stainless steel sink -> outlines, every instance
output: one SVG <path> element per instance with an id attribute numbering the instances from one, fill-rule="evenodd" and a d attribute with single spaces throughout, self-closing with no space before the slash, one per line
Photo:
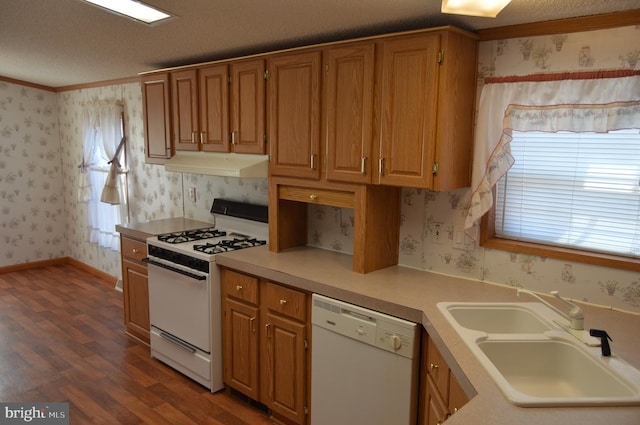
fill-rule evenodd
<path id="1" fill-rule="evenodd" d="M 640 371 L 614 355 L 607 357 L 601 356 L 600 347 L 589 347 L 567 331 L 560 325 L 564 319 L 542 303 L 439 303 L 438 308 L 450 322 L 511 403 L 525 407 L 558 406 L 604 406 L 640 405 Z"/>

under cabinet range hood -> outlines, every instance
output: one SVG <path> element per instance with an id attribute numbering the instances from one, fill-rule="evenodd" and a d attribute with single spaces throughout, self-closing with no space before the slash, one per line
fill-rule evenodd
<path id="1" fill-rule="evenodd" d="M 165 163 L 165 170 L 170 171 L 197 174 L 220 176 L 252 178 L 264 178 L 268 177 L 268 155 L 225 153 L 199 152 L 177 151 L 174 156 Z"/>

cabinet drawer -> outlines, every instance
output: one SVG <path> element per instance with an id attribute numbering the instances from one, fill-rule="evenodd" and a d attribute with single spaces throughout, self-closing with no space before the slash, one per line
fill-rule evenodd
<path id="1" fill-rule="evenodd" d="M 424 365 L 427 369 L 427 373 L 433 380 L 443 398 L 445 403 L 448 403 L 449 385 L 449 377 L 450 371 L 446 362 L 433 342 L 432 338 L 429 338 L 427 344 L 427 349 L 426 364 Z"/>
<path id="2" fill-rule="evenodd" d="M 268 282 L 265 283 L 265 292 L 263 301 L 265 306 L 271 310 L 300 321 L 306 321 L 306 299 L 307 297 L 305 293 Z"/>
<path id="3" fill-rule="evenodd" d="M 254 277 L 238 273 L 224 268 L 222 272 L 223 273 L 222 278 L 223 292 L 228 296 L 242 300 L 252 304 L 257 305 L 258 301 L 258 279 Z"/>
<path id="4" fill-rule="evenodd" d="M 287 200 L 309 203 L 333 206 L 345 208 L 354 208 L 355 204 L 355 194 L 351 192 L 347 192 L 343 191 L 300 187 L 283 185 L 279 187 L 279 198 Z"/>
<path id="5" fill-rule="evenodd" d="M 122 237 L 121 240 L 122 256 L 130 260 L 143 264 L 141 260 L 147 256 L 147 250 L 146 243 L 141 241 L 136 240 L 124 237 Z"/>

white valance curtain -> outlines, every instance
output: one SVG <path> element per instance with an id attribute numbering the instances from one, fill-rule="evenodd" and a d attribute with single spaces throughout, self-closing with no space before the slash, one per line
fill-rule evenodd
<path id="1" fill-rule="evenodd" d="M 465 220 L 465 229 L 470 229 L 494 204 L 492 189 L 499 179 L 509 170 L 513 163 L 509 145 L 512 131 L 535 131 L 556 132 L 560 131 L 581 132 L 603 132 L 640 127 L 640 75 L 616 78 L 568 79 L 553 81 L 524 81 L 486 84 L 482 90 L 479 104 L 475 138 L 470 207 Z"/>
<path id="2" fill-rule="evenodd" d="M 123 140 L 123 129 L 122 122 L 123 106 L 122 102 L 115 100 L 102 100 L 86 104 L 83 113 L 83 121 L 85 125 L 83 133 L 83 154 L 82 163 L 79 167 L 81 171 L 79 180 L 78 201 L 87 203 L 87 225 L 85 240 L 116 251 L 119 249 L 119 235 L 115 230 L 116 224 L 124 223 L 126 219 L 127 203 L 125 196 L 124 180 L 120 168 L 120 162 L 116 159 L 120 152 L 118 148 Z M 101 196 L 105 190 L 105 185 L 109 181 L 109 193 L 117 198 L 101 202 Z"/>

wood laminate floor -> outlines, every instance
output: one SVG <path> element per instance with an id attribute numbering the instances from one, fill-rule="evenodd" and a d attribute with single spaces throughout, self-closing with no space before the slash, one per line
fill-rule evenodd
<path id="1" fill-rule="evenodd" d="M 111 284 L 72 265 L 61 265 L 0 274 L 0 402 L 69 402 L 70 424 L 91 424 L 244 425 L 272 424 L 263 412 L 224 391 L 212 394 L 208 390 L 151 357 L 147 346 L 124 334 L 122 294 L 112 288 Z"/>

